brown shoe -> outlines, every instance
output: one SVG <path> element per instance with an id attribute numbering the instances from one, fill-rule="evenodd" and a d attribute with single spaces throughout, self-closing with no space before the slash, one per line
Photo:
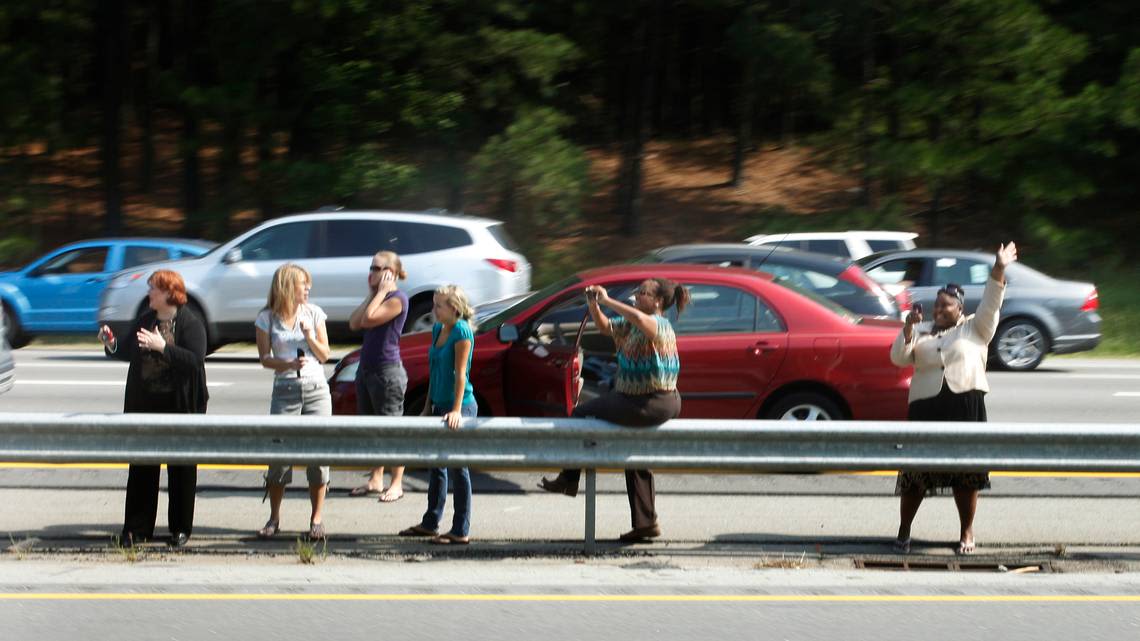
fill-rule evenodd
<path id="1" fill-rule="evenodd" d="M 623 542 L 632 543 L 647 542 L 651 539 L 661 536 L 661 530 L 658 524 L 639 528 L 635 528 L 619 536 L 619 540 Z"/>
<path id="2" fill-rule="evenodd" d="M 542 489 L 548 492 L 555 493 L 560 493 L 570 497 L 575 497 L 579 491 L 576 483 L 572 485 L 560 476 L 552 480 L 543 477 L 538 485 Z"/>

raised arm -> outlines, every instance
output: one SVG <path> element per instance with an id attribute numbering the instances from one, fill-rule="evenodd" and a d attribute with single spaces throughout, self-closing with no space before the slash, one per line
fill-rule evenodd
<path id="1" fill-rule="evenodd" d="M 1018 260 L 1016 244 L 1011 242 L 1006 245 L 1001 245 L 996 253 L 995 262 L 985 286 L 981 300 L 971 321 L 971 329 L 983 342 L 988 344 L 995 334 L 1000 318 L 1000 310 L 1004 299 L 1005 287 L 1005 270 L 1008 265 Z"/>
<path id="2" fill-rule="evenodd" d="M 642 312 L 634 307 L 610 297 L 605 289 L 599 286 L 594 286 L 598 294 L 597 303 L 615 310 L 632 325 L 638 328 L 651 340 L 656 337 L 658 327 L 656 317 Z M 608 329 L 609 324 L 608 319 L 606 323 Z"/>

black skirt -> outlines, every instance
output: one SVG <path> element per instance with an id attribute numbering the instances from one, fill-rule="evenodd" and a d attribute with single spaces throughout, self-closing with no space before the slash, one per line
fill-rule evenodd
<path id="1" fill-rule="evenodd" d="M 987 416 L 984 399 L 985 392 L 978 390 L 956 393 L 952 392 L 944 380 L 942 388 L 937 396 L 912 402 L 909 406 L 908 420 L 921 421 L 987 422 Z M 908 494 L 918 490 L 929 496 L 949 493 L 954 489 L 982 490 L 991 488 L 989 473 L 931 472 L 903 471 L 898 474 L 895 491 L 896 495 Z"/>

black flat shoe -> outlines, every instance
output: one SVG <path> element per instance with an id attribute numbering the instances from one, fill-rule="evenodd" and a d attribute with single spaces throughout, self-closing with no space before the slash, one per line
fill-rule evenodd
<path id="1" fill-rule="evenodd" d="M 650 526 L 632 529 L 628 532 L 622 534 L 619 538 L 620 542 L 633 543 L 647 542 L 651 539 L 661 536 L 661 531 L 658 524 L 654 524 Z"/>
<path id="2" fill-rule="evenodd" d="M 560 493 L 570 497 L 575 497 L 578 492 L 577 484 L 571 485 L 560 476 L 551 481 L 543 477 L 538 485 L 538 487 L 548 492 L 555 493 Z"/>
<path id="3" fill-rule="evenodd" d="M 189 536 L 188 534 L 181 532 L 177 532 L 172 534 L 169 544 L 172 548 L 180 548 L 186 546 L 188 542 Z"/>
<path id="4" fill-rule="evenodd" d="M 124 531 L 120 534 L 119 545 L 123 547 L 132 547 L 149 541 L 151 537 L 146 535 Z"/>

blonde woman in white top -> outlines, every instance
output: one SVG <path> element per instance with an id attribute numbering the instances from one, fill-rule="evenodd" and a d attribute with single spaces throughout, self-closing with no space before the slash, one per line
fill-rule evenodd
<path id="1" fill-rule="evenodd" d="M 921 308 L 912 310 L 891 349 L 891 361 L 900 367 L 914 366 L 915 370 L 909 394 L 908 420 L 983 422 L 987 420 L 984 396 L 989 389 L 985 373 L 989 346 L 997 328 L 1005 289 L 1005 268 L 1017 259 L 1016 245 L 1012 242 L 1000 247 L 976 313 L 971 316 L 964 315 L 965 297 L 961 286 L 949 284 L 939 290 L 931 323 L 924 323 Z M 899 471 L 895 493 L 900 496 L 900 525 L 894 547 L 898 552 L 909 552 L 911 543 L 911 526 L 924 497 L 952 490 L 960 520 L 960 537 L 957 551 L 961 554 L 973 553 L 976 546 L 973 525 L 980 490 L 990 488 L 989 473 L 959 473 Z"/>
<path id="2" fill-rule="evenodd" d="M 258 350 L 262 366 L 275 372 L 270 414 L 331 415 L 331 396 L 322 365 L 328 358 L 330 351 L 326 327 L 326 315 L 320 307 L 308 302 L 312 281 L 311 275 L 303 267 L 288 263 L 278 268 L 274 274 L 266 308 L 262 310 L 255 321 Z M 292 465 L 272 464 L 266 477 L 271 513 L 266 525 L 257 532 L 258 538 L 272 538 L 280 530 L 280 510 L 286 486 L 292 481 Z M 322 511 L 330 473 L 329 466 L 306 466 L 312 512 L 310 519 L 309 538 L 325 539 Z"/>

